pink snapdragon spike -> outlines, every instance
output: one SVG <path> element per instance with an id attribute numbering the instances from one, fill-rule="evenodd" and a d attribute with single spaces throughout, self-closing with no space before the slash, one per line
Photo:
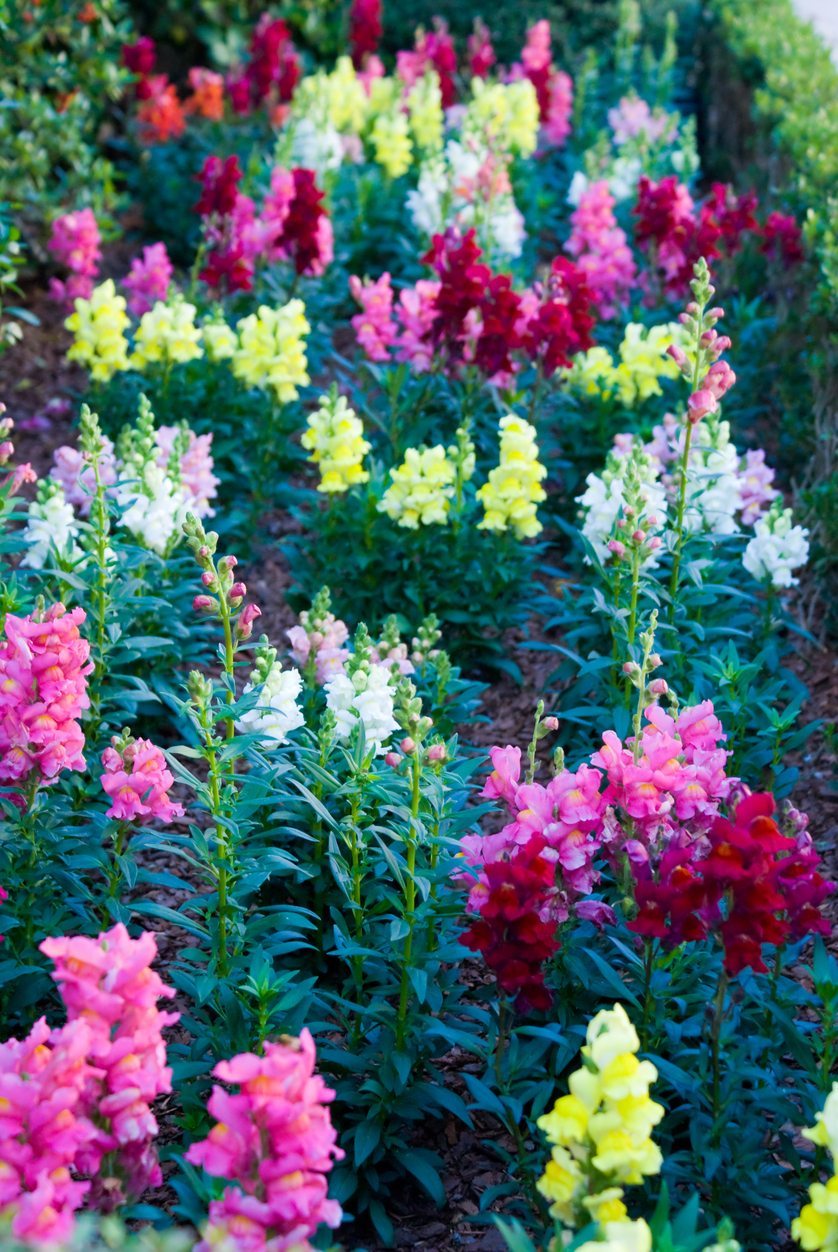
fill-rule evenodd
<path id="1" fill-rule="evenodd" d="M 314 675 L 318 684 L 323 685 L 329 678 L 342 671 L 349 656 L 349 650 L 344 646 L 348 639 L 349 632 L 345 622 L 329 613 L 314 627 L 310 627 L 308 610 L 300 613 L 300 624 L 288 629 L 287 636 L 291 645 L 289 655 L 299 668 L 307 672 L 313 667 Z"/>
<path id="2" fill-rule="evenodd" d="M 98 1133 L 86 1110 L 86 1095 L 99 1084 L 100 1071 L 89 1063 L 92 1039 L 90 1027 L 81 1019 L 52 1032 L 42 1017 L 23 1041 L 12 1038 L 0 1045 L 0 1222 L 11 1219 L 11 1236 L 28 1245 L 47 1248 L 62 1244 L 71 1236 L 75 1214 L 92 1186 L 78 1178 L 78 1158 L 89 1150 Z"/>
<path id="3" fill-rule="evenodd" d="M 67 1009 L 68 1030 L 82 1023 L 90 1035 L 87 1057 L 98 1072 L 98 1083 L 87 1086 L 82 1108 L 95 1124 L 94 1136 L 83 1144 L 75 1156 L 78 1171 L 93 1178 L 94 1203 L 105 1210 L 140 1196 L 150 1186 L 160 1185 L 162 1177 L 153 1143 L 159 1128 L 151 1106 L 156 1097 L 171 1090 L 171 1071 L 166 1065 L 166 1046 L 161 1032 L 179 1019 L 179 1014 L 158 1010 L 157 1000 L 175 995 L 151 967 L 158 953 L 154 934 L 145 932 L 133 940 L 121 923 L 94 939 L 83 936 L 44 939 L 39 949 L 56 964 L 53 975 Z"/>
<path id="4" fill-rule="evenodd" d="M 396 338 L 397 328 L 392 318 L 393 304 L 393 292 L 389 272 L 384 272 L 376 281 L 362 280 L 354 274 L 350 276 L 349 283 L 351 294 L 361 308 L 361 312 L 352 317 L 351 322 L 360 346 L 371 361 L 380 362 L 390 360 L 390 350 Z"/>
<path id="5" fill-rule="evenodd" d="M 624 231 L 618 226 L 614 211 L 615 200 L 605 180 L 588 185 L 571 217 L 572 231 L 565 248 L 586 276 L 599 315 L 606 320 L 615 317 L 620 309 L 625 307 L 637 280 L 635 262 Z"/>
<path id="6" fill-rule="evenodd" d="M 52 783 L 62 770 L 84 770 L 84 736 L 78 719 L 89 704 L 86 678 L 93 668 L 89 660 L 89 645 L 78 632 L 86 616 L 80 606 L 68 612 L 62 603 L 52 605 L 45 614 L 34 613 L 22 618 L 8 613 L 5 623 L 5 640 L 0 646 L 0 782 L 21 783 L 36 772 L 39 783 Z"/>
<path id="7" fill-rule="evenodd" d="M 774 469 L 765 463 L 765 450 L 751 450 L 745 452 L 744 465 L 740 466 L 739 477 L 740 494 L 742 502 L 742 522 L 746 525 L 753 525 L 771 503 L 780 494 L 773 484 L 775 473 Z"/>
<path id="8" fill-rule="evenodd" d="M 173 275 L 173 267 L 164 244 L 161 242 L 145 246 L 141 255 L 133 259 L 129 272 L 122 284 L 129 294 L 127 305 L 129 312 L 139 318 L 146 312 L 151 310 L 157 301 L 165 301 Z"/>
<path id="9" fill-rule="evenodd" d="M 196 1252 L 207 1252 L 227 1239 L 238 1249 L 306 1249 L 320 1226 L 337 1227 L 343 1215 L 338 1203 L 328 1199 L 327 1175 L 334 1161 L 342 1158 L 327 1106 L 335 1095 L 315 1072 L 315 1045 L 308 1030 L 303 1030 L 299 1039 L 284 1038 L 277 1042 L 265 1042 L 263 1056 L 247 1052 L 217 1064 L 212 1074 L 223 1082 L 240 1087 L 235 1095 L 215 1085 L 207 1107 L 217 1122 L 206 1139 L 189 1147 L 186 1159 L 233 1184 L 209 1208 L 209 1224 Z"/>
<path id="10" fill-rule="evenodd" d="M 214 458 L 212 454 L 213 434 L 209 433 L 197 435 L 190 430 L 188 446 L 180 461 L 181 485 L 188 494 L 187 508 L 201 519 L 215 515 L 210 502 L 216 498 L 220 481 L 214 473 Z M 160 426 L 155 433 L 155 440 L 158 448 L 157 463 L 163 470 L 167 467 L 180 429 L 175 426 Z"/>
<path id="11" fill-rule="evenodd" d="M 55 450 L 49 476 L 61 484 L 66 500 L 83 516 L 88 516 L 95 487 L 95 474 L 80 448 L 63 445 Z M 100 479 L 105 486 L 112 486 L 118 480 L 114 445 L 108 437 L 103 435 L 99 467 Z"/>
<path id="12" fill-rule="evenodd" d="M 543 118 L 543 134 L 548 143 L 556 147 L 562 147 L 571 133 L 572 127 L 571 123 L 573 108 L 573 81 L 570 75 L 563 71 L 555 69 L 550 78 L 548 84 L 548 100 L 547 111 Z"/>
<path id="13" fill-rule="evenodd" d="M 415 373 L 426 373 L 432 368 L 435 352 L 432 332 L 437 314 L 436 300 L 442 285 L 438 280 L 419 279 L 412 288 L 405 288 L 400 291 L 396 309 L 396 315 L 400 329 L 395 341 L 395 352 L 396 360 L 409 363 Z"/>
<path id="14" fill-rule="evenodd" d="M 123 746 L 116 737 L 102 755 L 104 770 L 101 781 L 103 789 L 112 801 L 106 815 L 117 820 L 145 824 L 152 820 L 166 824 L 185 813 L 181 805 L 170 800 L 169 793 L 174 781 L 162 750 L 146 739 L 129 739 Z"/>
<path id="15" fill-rule="evenodd" d="M 673 129 L 672 119 L 665 114 L 655 115 L 646 101 L 639 96 L 626 96 L 621 99 L 616 107 L 611 108 L 608 112 L 608 123 L 612 130 L 614 141 L 620 146 L 635 138 L 644 138 L 652 144 L 672 135 Z"/>
<path id="16" fill-rule="evenodd" d="M 645 722 L 637 752 L 632 737 L 624 744 L 612 730 L 604 733 L 602 746 L 591 758 L 592 764 L 605 772 L 607 783 L 603 796 L 607 811 L 603 841 L 612 854 L 624 849 L 628 839 L 639 842 L 646 850 L 660 848 L 682 832 L 685 822 L 692 838 L 705 833 L 719 813 L 721 804 L 726 801 L 736 780 L 726 775 L 727 751 L 720 746 L 726 736 L 709 700 L 682 710 L 675 719 L 654 703 L 645 710 Z"/>
<path id="17" fill-rule="evenodd" d="M 89 298 L 92 293 L 101 257 L 101 237 L 93 209 L 86 208 L 60 216 L 53 222 L 47 246 L 57 261 L 69 270 L 69 277 L 64 281 L 54 278 L 50 282 L 50 295 L 55 301 L 71 307 L 76 298 Z"/>

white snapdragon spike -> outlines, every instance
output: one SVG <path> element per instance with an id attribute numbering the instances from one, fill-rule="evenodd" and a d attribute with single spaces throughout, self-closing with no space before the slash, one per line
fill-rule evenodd
<path id="1" fill-rule="evenodd" d="M 339 168 L 342 163 L 344 155 L 344 147 L 339 131 L 328 121 L 316 122 L 310 118 L 304 117 L 297 120 L 294 125 L 291 143 L 290 162 L 292 166 L 312 169 L 321 177 L 326 171 Z"/>
<path id="2" fill-rule="evenodd" d="M 625 504 L 624 475 L 627 463 L 623 458 L 611 457 L 608 470 L 601 476 L 590 473 L 586 479 L 586 491 L 576 499 L 584 515 L 581 530 L 603 564 L 610 558 L 609 541 L 617 536 L 616 524 Z M 647 479 L 643 485 L 642 498 L 644 514 L 657 518 L 655 533 L 663 532 L 667 510 L 666 490 L 659 480 L 657 463 L 650 462 Z M 647 568 L 653 567 L 659 559 L 656 552 L 650 552 L 642 564 Z"/>
<path id="3" fill-rule="evenodd" d="M 390 675 L 385 667 L 374 665 L 368 674 L 362 669 L 351 676 L 345 673 L 338 673 L 328 680 L 325 687 L 327 707 L 335 714 L 337 738 L 345 741 L 350 739 L 359 722 L 363 724 L 366 746 L 378 755 L 383 751 L 386 742 L 398 727 L 394 714 L 394 694 L 390 682 Z"/>
<path id="4" fill-rule="evenodd" d="M 511 196 L 498 197 L 490 207 L 486 222 L 486 233 L 490 241 L 492 252 L 510 259 L 516 259 L 521 255 L 526 234 L 523 216 L 515 204 Z"/>
<path id="5" fill-rule="evenodd" d="M 189 508 L 187 493 L 172 481 L 162 468 L 150 461 L 141 471 L 142 479 L 117 483 L 116 495 L 118 501 L 125 509 L 120 518 L 120 524 L 146 547 L 163 556 L 175 535 L 179 533 Z"/>
<path id="6" fill-rule="evenodd" d="M 743 557 L 743 565 L 758 581 L 768 583 L 777 589 L 789 588 L 798 584 L 799 579 L 794 576 L 794 571 L 806 565 L 809 555 L 808 530 L 794 523 L 791 508 L 782 509 L 775 504 L 766 516 L 756 521 L 754 528 L 754 536 L 747 545 Z"/>
<path id="7" fill-rule="evenodd" d="M 729 423 L 721 421 L 714 432 L 705 424 L 697 426 L 694 436 L 696 443 L 691 450 L 684 522 L 687 530 L 722 535 L 736 534 L 740 530 L 736 514 L 743 508 L 738 453 L 730 440 Z"/>
<path id="8" fill-rule="evenodd" d="M 290 732 L 304 725 L 304 716 L 298 704 L 302 689 L 302 676 L 296 668 L 283 669 L 279 661 L 274 661 L 265 679 L 258 697 L 258 704 L 240 717 L 235 724 L 242 733 L 258 733 L 267 746 L 278 746 L 285 742 Z M 244 695 L 252 692 L 257 684 L 252 680 L 244 687 Z"/>
<path id="9" fill-rule="evenodd" d="M 443 202 L 446 186 L 445 168 L 440 161 L 435 160 L 425 164 L 422 168 L 417 187 L 407 194 L 407 205 L 415 229 L 422 235 L 430 236 L 443 230 Z"/>
<path id="10" fill-rule="evenodd" d="M 34 569 L 42 569 L 53 563 L 56 557 L 75 562 L 84 555 L 76 541 L 79 532 L 72 505 L 66 500 L 63 489 L 56 484 L 46 499 L 32 501 L 29 507 L 28 518 L 22 536 L 27 548 L 20 565 Z"/>

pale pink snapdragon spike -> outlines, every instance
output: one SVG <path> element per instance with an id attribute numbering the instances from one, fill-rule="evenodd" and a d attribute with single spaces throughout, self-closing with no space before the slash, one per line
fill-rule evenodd
<path id="1" fill-rule="evenodd" d="M 402 288 L 396 306 L 396 315 L 400 330 L 395 340 L 396 360 L 409 363 L 415 373 L 426 373 L 432 368 L 435 352 L 432 331 L 437 312 L 436 301 L 441 285 L 438 280 L 419 279 L 412 288 Z"/>
<path id="2" fill-rule="evenodd" d="M 128 275 L 123 280 L 122 286 L 129 292 L 127 307 L 132 316 L 139 317 L 151 310 L 157 301 L 165 301 L 173 276 L 173 267 L 164 243 L 160 242 L 144 247 L 141 255 L 133 259 Z"/>
<path id="3" fill-rule="evenodd" d="M 281 246 L 280 242 L 295 194 L 293 173 L 288 169 L 276 165 L 271 173 L 270 187 L 264 198 L 260 216 L 265 225 L 265 240 L 267 255 L 270 260 L 286 259 L 287 253 Z"/>
<path id="4" fill-rule="evenodd" d="M 671 135 L 673 131 L 672 119 L 665 114 L 655 116 L 645 100 L 637 96 L 626 96 L 619 101 L 618 105 L 608 111 L 608 123 L 612 130 L 615 143 L 620 146 L 635 138 L 644 137 L 650 142 L 655 143 L 667 136 Z"/>
<path id="5" fill-rule="evenodd" d="M 19 783 L 37 771 L 40 783 L 52 783 L 62 770 L 84 770 L 84 735 L 79 722 L 83 711 L 89 707 L 86 678 L 93 668 L 89 660 L 89 646 L 78 631 L 86 616 L 80 606 L 69 612 L 62 603 L 52 605 L 45 614 L 35 613 L 22 618 L 8 613 L 5 622 L 5 640 L 0 646 L 0 782 Z"/>
<path id="6" fill-rule="evenodd" d="M 746 525 L 752 526 L 780 493 L 773 485 L 775 470 L 766 464 L 764 449 L 746 451 L 743 465 L 740 466 L 739 475 L 740 495 L 742 503 L 742 522 Z"/>
<path id="7" fill-rule="evenodd" d="M 61 485 L 66 500 L 84 517 L 89 514 L 92 497 L 95 490 L 95 477 L 93 469 L 80 449 L 67 445 L 62 445 L 55 450 L 49 476 Z M 101 482 L 108 487 L 114 485 L 118 479 L 114 445 L 107 436 L 102 436 L 102 449 L 99 461 L 99 473 Z"/>
<path id="8" fill-rule="evenodd" d="M 100 1071 L 89 1063 L 91 1032 L 85 1021 L 76 1021 L 52 1032 L 42 1017 L 23 1041 L 12 1038 L 0 1045 L 0 1222 L 10 1219 L 12 1237 L 28 1246 L 46 1248 L 61 1245 L 72 1236 L 75 1214 L 90 1190 L 90 1182 L 79 1179 L 78 1161 L 94 1140 L 98 1131 L 87 1113 L 87 1093 L 99 1083 Z"/>
<path id="9" fill-rule="evenodd" d="M 286 633 L 291 645 L 289 652 L 292 659 L 301 670 L 307 670 L 313 661 L 315 680 L 322 686 L 334 675 L 342 672 L 350 654 L 345 645 L 349 637 L 349 632 L 345 622 L 329 613 L 315 627 L 309 628 L 309 611 L 303 611 L 300 615 L 300 624 L 289 629 Z"/>
<path id="10" fill-rule="evenodd" d="M 190 430 L 187 448 L 181 459 L 180 466 L 181 485 L 188 495 L 187 506 L 199 519 L 214 516 L 215 512 L 210 503 L 218 494 L 219 479 L 214 473 L 214 459 L 212 453 L 213 433 L 198 435 Z M 157 464 L 165 470 L 174 449 L 175 440 L 180 432 L 177 426 L 160 426 L 155 433 L 155 441 L 158 449 Z"/>
<path id="11" fill-rule="evenodd" d="M 366 59 L 363 68 L 357 72 L 357 77 L 369 97 L 373 82 L 377 79 L 384 77 L 386 73 L 385 68 L 383 63 L 377 54 L 370 54 Z"/>
<path id="12" fill-rule="evenodd" d="M 94 1203 L 105 1211 L 140 1195 L 150 1186 L 159 1185 L 162 1177 L 153 1143 L 159 1128 L 151 1106 L 159 1095 L 171 1092 L 171 1071 L 166 1065 L 166 1045 L 161 1031 L 179 1020 L 179 1014 L 158 1010 L 157 1000 L 175 995 L 151 967 L 157 955 L 156 938 L 150 931 L 133 940 L 120 923 L 95 939 L 84 936 L 48 938 L 39 947 L 55 964 L 54 976 L 68 1013 L 68 1028 L 83 1022 L 90 1035 L 88 1056 L 98 1073 L 97 1083 L 86 1086 L 83 1109 L 95 1124 L 95 1136 L 84 1144 L 76 1159 L 79 1170 L 93 1179 Z"/>
<path id="13" fill-rule="evenodd" d="M 334 1161 L 343 1158 L 327 1107 L 335 1095 L 315 1072 L 315 1046 L 309 1031 L 303 1030 L 299 1039 L 284 1038 L 277 1042 L 266 1041 L 263 1055 L 245 1053 L 218 1064 L 212 1072 L 222 1083 L 239 1085 L 235 1094 L 215 1085 L 207 1107 L 217 1122 L 206 1139 L 189 1147 L 186 1159 L 230 1183 L 220 1199 L 209 1204 L 209 1223 L 195 1252 L 207 1252 L 227 1240 L 240 1249 L 305 1249 L 321 1226 L 337 1228 L 343 1216 L 339 1205 L 328 1197 L 328 1175 Z"/>
<path id="14" fill-rule="evenodd" d="M 145 824 L 151 819 L 167 824 L 184 813 L 183 807 L 168 798 L 174 779 L 162 750 L 146 739 L 129 739 L 123 747 L 116 737 L 102 755 L 104 771 L 101 781 L 103 789 L 112 801 L 106 815 L 117 820 Z"/>
<path id="15" fill-rule="evenodd" d="M 59 263 L 63 264 L 70 272 L 66 282 L 52 278 L 49 288 L 51 297 L 56 301 L 71 306 L 76 298 L 89 298 L 92 293 L 101 257 L 101 237 L 93 209 L 86 208 L 60 216 L 53 222 L 47 247 Z"/>
<path id="16" fill-rule="evenodd" d="M 482 798 L 502 800 L 510 810 L 514 810 L 521 774 L 521 748 L 508 745 L 504 748 L 497 746 L 490 748 L 490 757 L 493 768 L 481 792 Z"/>
<path id="17" fill-rule="evenodd" d="M 392 318 L 393 304 L 393 294 L 390 272 L 385 272 L 376 280 L 361 280 L 357 275 L 350 275 L 349 282 L 351 294 L 361 308 L 361 312 L 352 317 L 351 322 L 360 346 L 371 361 L 382 362 L 390 359 L 390 350 L 396 338 L 397 328 Z"/>
<path id="18" fill-rule="evenodd" d="M 605 319 L 613 318 L 620 308 L 624 308 L 637 281 L 635 262 L 625 234 L 618 225 L 614 212 L 615 201 L 606 181 L 598 181 L 590 184 L 585 190 L 571 218 L 572 230 L 567 242 L 566 249 L 586 276 L 600 316 Z"/>

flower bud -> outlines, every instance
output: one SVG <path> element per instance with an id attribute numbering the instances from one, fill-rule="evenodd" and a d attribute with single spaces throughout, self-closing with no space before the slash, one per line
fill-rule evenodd
<path id="1" fill-rule="evenodd" d="M 238 639 L 243 640 L 250 638 L 255 620 L 261 616 L 261 609 L 252 603 L 245 606 L 236 623 L 235 633 Z"/>
<path id="2" fill-rule="evenodd" d="M 215 590 L 217 585 L 216 575 L 210 570 L 205 570 L 201 576 L 201 582 L 207 589 Z"/>
<path id="3" fill-rule="evenodd" d="M 632 541 L 638 544 L 642 544 L 646 537 L 646 532 L 638 527 L 632 534 Z"/>
<path id="4" fill-rule="evenodd" d="M 216 606 L 215 600 L 209 596 L 200 594 L 193 597 L 193 610 L 197 612 L 209 612 L 214 610 Z"/>
<path id="5" fill-rule="evenodd" d="M 242 582 L 236 582 L 231 587 L 228 593 L 228 598 L 231 604 L 236 604 L 241 603 L 246 594 L 246 585 Z"/>
<path id="6" fill-rule="evenodd" d="M 445 744 L 439 743 L 430 746 L 427 753 L 427 761 L 434 763 L 441 763 L 447 759 L 447 749 Z"/>
<path id="7" fill-rule="evenodd" d="M 542 725 L 545 730 L 549 732 L 556 732 L 559 728 L 559 719 L 556 717 L 551 715 L 543 719 Z"/>
<path id="8" fill-rule="evenodd" d="M 667 353 L 675 362 L 682 370 L 688 362 L 686 354 L 677 344 L 670 344 L 667 349 Z"/>
<path id="9" fill-rule="evenodd" d="M 648 660 L 648 665 L 651 670 L 658 668 L 663 664 L 662 659 L 658 653 L 650 653 Z"/>
<path id="10" fill-rule="evenodd" d="M 624 559 L 626 554 L 626 548 L 624 544 L 617 540 L 611 540 L 608 544 L 608 549 L 620 560 Z"/>
<path id="11" fill-rule="evenodd" d="M 696 424 L 704 417 L 716 411 L 718 405 L 717 400 L 713 392 L 706 388 L 701 388 L 690 396 L 688 400 L 688 419 L 692 424 Z"/>
<path id="12" fill-rule="evenodd" d="M 414 740 L 408 736 L 403 739 L 400 744 L 401 751 L 406 755 L 410 755 L 415 751 L 416 745 Z"/>
<path id="13" fill-rule="evenodd" d="M 397 768 L 400 764 L 402 759 L 396 752 L 387 752 L 384 758 L 386 764 L 393 768 Z"/>
<path id="14" fill-rule="evenodd" d="M 653 679 L 648 685 L 647 689 L 650 695 L 657 697 L 665 696 L 669 689 L 667 681 L 662 679 Z"/>

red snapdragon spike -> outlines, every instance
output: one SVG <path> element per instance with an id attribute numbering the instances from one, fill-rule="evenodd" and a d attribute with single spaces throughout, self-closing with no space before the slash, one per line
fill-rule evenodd
<path id="1" fill-rule="evenodd" d="M 244 77 L 248 85 L 251 102 L 256 105 L 264 102 L 275 88 L 279 102 L 285 103 L 291 100 L 301 73 L 299 59 L 293 44 L 288 26 L 282 19 L 272 19 L 269 14 L 264 14 L 255 28 L 251 41 L 249 62 L 244 72 Z"/>
<path id="2" fill-rule="evenodd" d="M 328 216 L 322 204 L 326 194 L 318 188 L 314 171 L 297 167 L 293 172 L 294 194 L 283 228 L 280 244 L 292 254 L 297 274 L 317 272 L 321 261 L 321 221 Z"/>
<path id="3" fill-rule="evenodd" d="M 222 250 L 214 250 L 207 254 L 204 266 L 200 272 L 200 280 L 215 290 L 232 293 L 238 291 L 251 291 L 253 286 L 254 268 L 252 260 L 246 256 L 242 245 L 238 245 Z"/>
<path id="4" fill-rule="evenodd" d="M 480 918 L 473 922 L 461 940 L 466 947 L 480 952 L 503 990 L 515 997 L 519 1008 L 543 1009 L 549 1006 L 551 995 L 544 984 L 543 964 L 558 951 L 555 922 L 542 920 L 541 914 L 547 905 L 555 883 L 555 867 L 542 854 L 547 845 L 543 838 L 535 836 L 519 849 L 514 859 L 491 863 L 484 868 L 489 890 L 482 904 Z"/>
<path id="5" fill-rule="evenodd" d="M 367 58 L 377 52 L 382 33 L 382 0 L 353 0 L 350 11 L 349 22 L 349 44 L 354 66 L 358 69 L 362 68 Z"/>
<path id="6" fill-rule="evenodd" d="M 195 206 L 195 211 L 202 217 L 213 215 L 225 217 L 231 214 L 235 208 L 238 195 L 238 188 L 242 178 L 242 172 L 236 154 L 223 159 L 213 155 L 206 158 L 199 177 L 203 189 L 199 200 Z"/>
<path id="7" fill-rule="evenodd" d="M 760 251 L 768 255 L 777 255 L 786 267 L 802 262 L 805 258 L 800 229 L 794 217 L 777 212 L 771 212 L 766 219 L 763 231 L 763 240 Z"/>
<path id="8" fill-rule="evenodd" d="M 440 279 L 440 287 L 435 301 L 436 315 L 431 329 L 436 346 L 444 347 L 453 362 L 462 361 L 467 316 L 481 306 L 484 292 L 492 276 L 490 268 L 479 260 L 483 253 L 476 241 L 476 231 L 472 228 L 461 238 L 454 232 L 434 236 L 429 250 L 422 259 L 435 269 Z"/>
<path id="9" fill-rule="evenodd" d="M 511 372 L 514 368 L 511 354 L 521 347 L 522 338 L 517 328 L 521 313 L 521 297 L 512 289 L 511 280 L 508 275 L 497 275 L 491 279 L 481 304 L 482 326 L 475 350 L 475 363 L 489 379 L 499 373 Z"/>
<path id="10" fill-rule="evenodd" d="M 493 47 L 489 30 L 478 17 L 474 24 L 474 29 L 468 40 L 468 64 L 470 73 L 473 77 L 486 78 L 497 58 Z"/>
<path id="11" fill-rule="evenodd" d="M 122 49 L 122 63 L 129 71 L 142 77 L 152 74 L 156 63 L 156 48 L 155 41 L 147 36 L 142 36 L 133 43 L 124 45 Z"/>
<path id="12" fill-rule="evenodd" d="M 546 377 L 551 377 L 560 367 L 570 367 L 574 355 L 588 350 L 594 344 L 591 333 L 595 324 L 593 312 L 593 295 L 582 270 L 566 258 L 557 256 L 552 264 L 544 300 L 527 325 L 525 340 L 526 349 L 533 360 L 540 360 Z"/>

